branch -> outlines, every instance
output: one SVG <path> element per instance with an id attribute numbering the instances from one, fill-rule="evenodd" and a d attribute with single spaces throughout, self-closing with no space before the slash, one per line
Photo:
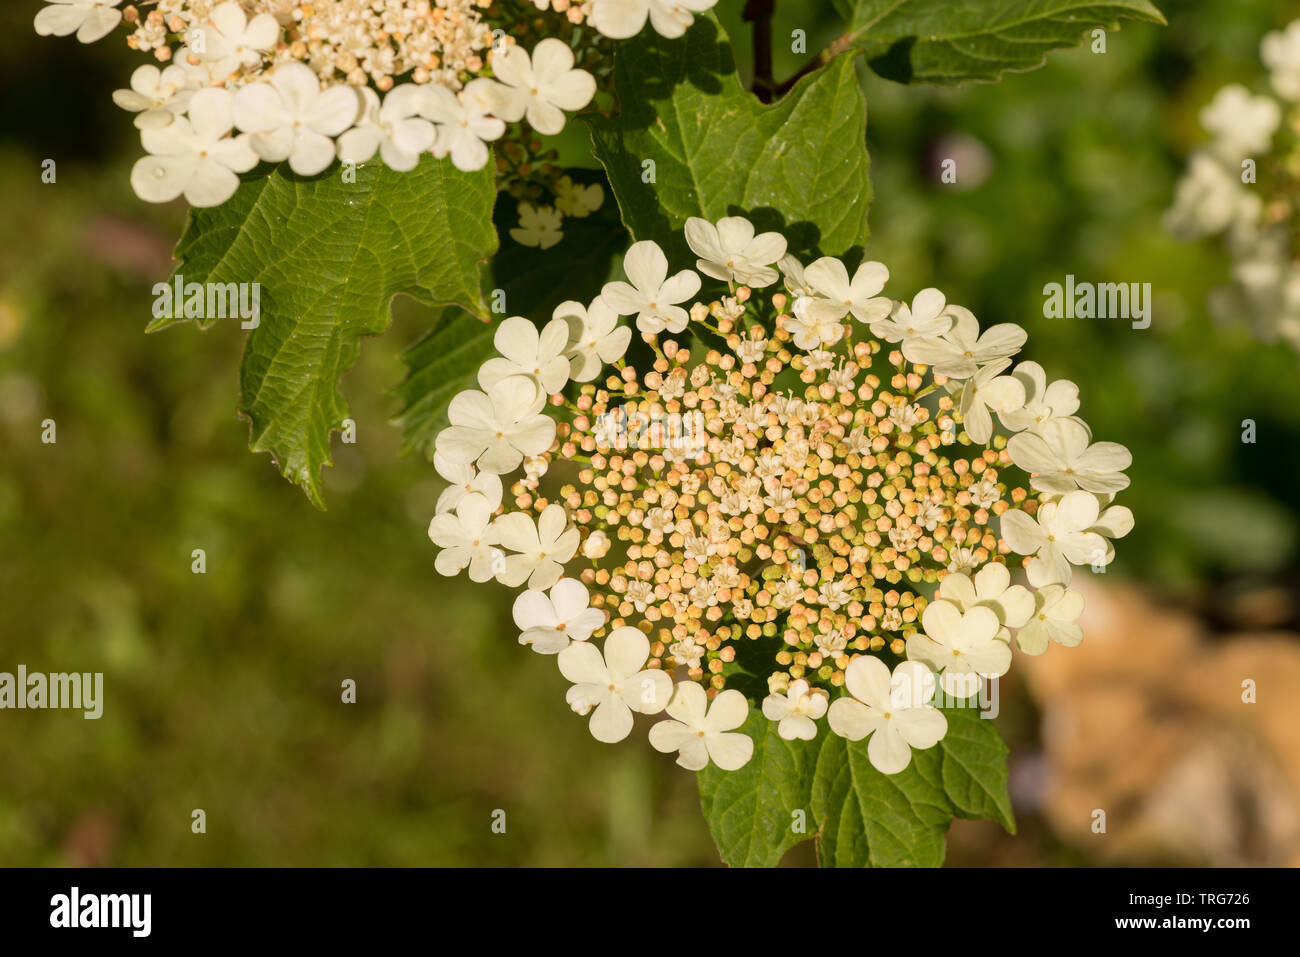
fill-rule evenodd
<path id="1" fill-rule="evenodd" d="M 754 75 L 751 89 L 761 102 L 768 103 L 772 101 L 776 86 L 773 75 L 772 40 L 772 20 L 776 0 L 748 0 L 742 12 L 742 19 L 753 24 L 753 47 Z"/>

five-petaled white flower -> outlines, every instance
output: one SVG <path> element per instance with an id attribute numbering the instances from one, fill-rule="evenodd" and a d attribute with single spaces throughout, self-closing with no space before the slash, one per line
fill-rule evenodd
<path id="1" fill-rule="evenodd" d="M 995 411 L 1001 416 L 1021 409 L 1025 401 L 1025 391 L 1023 383 L 1013 376 L 1000 374 L 1010 365 L 1010 359 L 1002 359 L 982 367 L 965 383 L 960 396 L 959 408 L 965 430 L 974 441 L 982 444 L 987 443 L 992 436 L 994 425 L 989 411 Z"/>
<path id="2" fill-rule="evenodd" d="M 562 227 L 563 217 L 556 209 L 548 205 L 536 206 L 527 202 L 518 203 L 519 225 L 510 229 L 510 236 L 521 245 L 535 248 L 548 249 L 560 242 L 563 237 Z"/>
<path id="3" fill-rule="evenodd" d="M 574 54 L 566 42 L 551 36 L 538 42 L 531 54 L 520 45 L 511 45 L 491 56 L 491 65 L 496 78 L 487 89 L 493 112 L 502 119 L 511 122 L 526 118 L 532 128 L 542 134 L 558 134 L 565 125 L 565 111 L 575 111 L 584 107 L 591 101 L 596 89 L 595 77 L 584 70 L 574 68 Z"/>
<path id="4" fill-rule="evenodd" d="M 457 94 L 443 86 L 428 84 L 423 88 L 427 91 L 423 115 L 437 124 L 437 134 L 432 151 L 437 158 L 450 157 L 453 164 L 462 171 L 471 172 L 482 168 L 488 161 L 490 153 L 485 143 L 500 138 L 505 131 L 505 121 L 491 113 L 490 92 L 492 80 L 481 77 L 471 81 Z"/>
<path id="5" fill-rule="evenodd" d="M 994 612 L 1002 625 L 1012 628 L 1020 627 L 1028 620 L 1034 609 L 1034 598 L 1030 591 L 1022 586 L 1010 584 L 1010 572 L 1004 564 L 988 563 L 972 578 L 964 573 L 951 573 L 942 580 L 938 592 L 938 597 L 951 603 L 963 612 L 977 606 L 989 607 Z"/>
<path id="6" fill-rule="evenodd" d="M 753 287 L 765 287 L 777 281 L 779 274 L 771 265 L 786 255 L 787 241 L 780 233 L 767 232 L 756 235 L 752 223 L 744 217 L 732 216 L 722 218 L 715 224 L 698 217 L 687 218 L 684 230 L 687 243 L 699 258 L 695 268 L 712 278 Z"/>
<path id="7" fill-rule="evenodd" d="M 454 510 L 436 515 L 431 521 L 428 534 L 431 540 L 442 549 L 435 560 L 435 569 L 444 576 L 453 576 L 468 566 L 470 579 L 475 582 L 486 582 L 492 578 L 497 568 L 502 566 L 503 553 L 494 547 L 498 541 L 497 531 L 492 520 L 493 504 L 484 496 L 474 491 L 462 497 Z"/>
<path id="8" fill-rule="evenodd" d="M 653 748 L 664 753 L 679 752 L 676 764 L 691 771 L 702 770 L 711 761 L 723 770 L 737 770 L 749 761 L 753 753 L 753 741 L 749 736 L 734 731 L 745 723 L 750 704 L 742 693 L 734 689 L 723 690 L 710 705 L 704 688 L 695 682 L 684 681 L 677 684 L 666 709 L 672 719 L 657 723 L 650 729 L 649 740 Z"/>
<path id="9" fill-rule="evenodd" d="M 605 640 L 603 652 L 588 642 L 575 642 L 559 653 L 557 661 L 562 675 L 574 683 L 565 696 L 574 711 L 583 715 L 592 712 L 589 728 L 594 738 L 606 744 L 623 740 L 633 728 L 633 712 L 655 714 L 663 711 L 673 691 L 671 678 L 661 669 L 644 669 L 650 650 L 649 639 L 636 628 L 626 626 L 615 629 Z"/>
<path id="10" fill-rule="evenodd" d="M 453 397 L 447 410 L 450 426 L 437 435 L 436 448 L 451 463 L 473 463 L 482 471 L 504 474 L 517 468 L 525 456 L 539 455 L 549 447 L 555 436 L 555 419 L 540 413 L 545 401 L 536 383 L 525 376 L 511 376 L 496 383 L 486 394 L 476 390 L 466 390 Z"/>
<path id="11" fill-rule="evenodd" d="M 1043 367 L 1035 361 L 1019 362 L 1011 374 L 1023 384 L 1025 391 L 1025 402 L 1021 409 L 998 413 L 1000 420 L 1008 428 L 1015 431 L 1040 428 L 1050 420 L 1072 416 L 1079 408 L 1079 391 L 1076 384 L 1068 380 L 1057 380 L 1048 384 Z"/>
<path id="12" fill-rule="evenodd" d="M 631 283 L 618 281 L 605 284 L 599 297 L 620 315 L 636 315 L 636 327 L 643 333 L 656 333 L 664 331 L 679 333 L 685 329 L 689 319 L 687 311 L 676 304 L 693 297 L 700 287 L 700 277 L 692 270 L 682 270 L 668 278 L 668 262 L 662 250 L 654 241 L 635 242 L 624 257 L 623 268 Z"/>
<path id="13" fill-rule="evenodd" d="M 594 631 L 605 623 L 606 617 L 602 610 L 589 607 L 589 591 L 579 580 L 561 577 L 551 588 L 548 594 L 538 590 L 526 590 L 518 596 L 513 606 L 513 620 L 521 630 L 519 642 L 542 654 L 555 654 L 567 647 L 571 641 L 588 641 Z"/>
<path id="14" fill-rule="evenodd" d="M 499 517 L 495 523 L 500 545 L 518 554 L 508 555 L 497 575 L 498 581 L 515 588 L 526 580 L 529 588 L 537 590 L 550 588 L 563 575 L 563 565 L 575 556 L 580 540 L 580 530 L 568 526 L 568 517 L 564 507 L 558 504 L 549 504 L 534 521 L 529 513 L 511 512 Z"/>
<path id="15" fill-rule="evenodd" d="M 885 318 L 893 308 L 892 300 L 877 295 L 883 288 L 889 276 L 888 268 L 878 262 L 864 262 L 857 268 L 851 280 L 843 263 L 834 257 L 822 257 L 803 269 L 803 280 L 816 292 L 811 302 L 803 307 L 807 313 L 806 322 L 811 322 L 814 315 L 821 319 L 842 319 L 850 313 L 859 321 L 870 324 Z"/>
<path id="16" fill-rule="evenodd" d="M 45 0 L 49 5 L 40 10 L 35 17 L 34 23 L 36 34 L 43 36 L 66 36 L 76 31 L 78 41 L 88 44 L 103 38 L 119 24 L 122 18 L 122 11 L 115 9 L 122 0 Z"/>
<path id="17" fill-rule="evenodd" d="M 1100 519 L 1098 498 L 1088 491 L 1071 491 L 1057 500 L 1042 504 L 1033 518 L 1018 510 L 1009 510 L 1001 516 L 1001 533 L 1008 545 L 1018 554 L 1035 557 L 1028 569 L 1031 582 L 1037 587 L 1050 583 L 1068 584 L 1071 577 L 1071 565 L 1093 564 L 1103 566 L 1109 563 L 1113 550 L 1105 537 L 1094 529 Z"/>
<path id="18" fill-rule="evenodd" d="M 950 305 L 944 311 L 954 319 L 948 331 L 941 336 L 905 340 L 902 345 L 903 355 L 910 361 L 931 366 L 934 374 L 963 379 L 973 376 L 980 366 L 1013 356 L 1023 345 L 1027 337 L 1026 330 L 1012 323 L 997 324 L 981 332 L 977 318 L 965 307 Z"/>
<path id="19" fill-rule="evenodd" d="M 626 353 L 631 337 L 631 328 L 618 323 L 618 315 L 598 295 L 587 308 L 577 301 L 568 301 L 558 304 L 553 313 L 553 319 L 564 319 L 570 329 L 567 353 L 570 359 L 570 378 L 577 382 L 588 382 L 596 378 L 605 365 L 620 359 Z"/>
<path id="20" fill-rule="evenodd" d="M 137 114 L 133 124 L 139 129 L 157 128 L 170 124 L 176 115 L 184 112 L 195 90 L 191 83 L 191 76 L 181 67 L 173 65 L 161 69 L 151 64 L 146 64 L 137 68 L 132 75 L 129 88 L 113 92 L 113 102 L 123 109 Z"/>
<path id="21" fill-rule="evenodd" d="M 873 335 L 888 342 L 904 342 L 912 339 L 941 336 L 949 330 L 953 321 L 952 315 L 945 313 L 946 299 L 941 290 L 931 287 L 922 290 L 916 294 L 910 307 L 904 301 L 894 304 L 889 315 L 871 324 L 869 329 Z"/>
<path id="22" fill-rule="evenodd" d="M 1083 637 L 1082 628 L 1076 623 L 1083 611 L 1085 603 L 1083 594 L 1056 584 L 1048 584 L 1034 594 L 1035 607 L 1028 623 L 1017 632 L 1016 638 L 1021 650 L 1028 654 L 1037 655 L 1046 651 L 1050 642 L 1054 641 L 1064 646 L 1071 647 L 1079 644 Z"/>
<path id="23" fill-rule="evenodd" d="M 1015 465 L 1031 474 L 1030 484 L 1035 490 L 1052 493 L 1062 493 L 1080 489 L 1101 494 L 1113 494 L 1129 486 L 1129 477 L 1122 472 L 1131 465 L 1132 457 L 1127 447 L 1113 442 L 1091 443 L 1091 433 L 1087 426 L 1077 418 L 1061 418 L 1047 421 L 1035 431 L 1018 433 L 1008 441 L 1007 449 Z"/>
<path id="24" fill-rule="evenodd" d="M 342 134 L 337 141 L 338 155 L 342 162 L 360 164 L 369 161 L 378 153 L 386 166 L 397 171 L 409 171 L 415 169 L 422 154 L 432 149 L 436 133 L 432 123 L 420 115 L 427 100 L 426 90 L 414 84 L 401 84 L 388 92 L 381 103 L 378 95 L 368 87 L 359 88 L 363 103 L 355 126 Z"/>
<path id="25" fill-rule="evenodd" d="M 923 633 L 915 633 L 907 639 L 907 655 L 910 660 L 920 661 L 936 672 L 942 672 L 940 682 L 945 692 L 954 697 L 967 698 L 979 691 L 979 678 L 998 678 L 1009 669 L 1012 656 L 1010 647 L 1001 636 L 1002 625 L 996 612 L 986 605 L 973 605 L 964 612 L 947 600 L 936 600 L 927 606 L 922 616 Z"/>
<path id="26" fill-rule="evenodd" d="M 516 315 L 505 320 L 497 327 L 493 343 L 501 355 L 488 359 L 479 369 L 478 382 L 485 391 L 490 391 L 499 382 L 511 376 L 520 375 L 530 378 L 539 385 L 544 394 L 549 395 L 559 392 L 568 380 L 570 363 L 566 354 L 570 330 L 565 320 L 553 318 L 540 332 L 531 321 Z"/>
<path id="27" fill-rule="evenodd" d="M 631 38 L 642 30 L 648 17 L 654 30 L 664 37 L 671 38 L 681 37 L 693 22 L 693 14 L 710 10 L 718 0 L 592 0 L 587 21 L 604 36 L 615 39 Z"/>
<path id="28" fill-rule="evenodd" d="M 926 749 L 934 746 L 947 732 L 947 721 L 943 714 L 929 703 L 933 697 L 936 683 L 934 676 L 922 663 L 904 660 L 891 672 L 884 662 L 873 656 L 860 656 L 851 661 L 845 672 L 845 686 L 851 697 L 837 698 L 829 707 L 828 722 L 833 732 L 852 741 L 871 735 L 867 748 L 868 759 L 875 768 L 885 774 L 895 774 L 905 769 L 911 761 L 911 748 Z"/>
<path id="29" fill-rule="evenodd" d="M 278 66 L 268 82 L 253 83 L 242 88 L 235 94 L 235 120 L 240 129 L 253 134 L 252 145 L 263 159 L 270 162 L 288 161 L 291 169 L 300 176 L 312 176 L 321 172 L 333 162 L 337 154 L 333 137 L 345 131 L 357 120 L 362 102 L 355 89 L 347 85 L 335 86 L 322 90 L 316 73 L 304 64 L 293 62 Z"/>
<path id="30" fill-rule="evenodd" d="M 169 125 L 141 130 L 141 141 L 149 155 L 136 162 L 131 174 L 131 183 L 138 196 L 148 202 L 167 202 L 182 194 L 195 207 L 217 206 L 230 198 L 239 186 L 238 174 L 257 166 L 257 156 L 245 136 L 228 136 L 233 126 L 232 95 L 228 90 L 211 88 L 196 92 L 190 101 L 187 117 L 177 117 Z"/>
<path id="31" fill-rule="evenodd" d="M 808 682 L 801 678 L 790 683 L 786 693 L 772 693 L 762 701 L 762 713 L 770 720 L 778 722 L 778 735 L 787 740 L 813 740 L 817 732 L 816 721 L 826 714 L 828 707 L 827 693 L 819 689 L 810 689 Z"/>

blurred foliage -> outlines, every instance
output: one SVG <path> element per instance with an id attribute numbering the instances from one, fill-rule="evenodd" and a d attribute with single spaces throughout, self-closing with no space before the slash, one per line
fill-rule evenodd
<path id="1" fill-rule="evenodd" d="M 418 455 L 402 459 L 391 391 L 403 376 L 395 353 L 426 330 L 429 315 L 409 304 L 341 384 L 359 427 L 356 445 L 337 445 L 322 515 L 247 446 L 247 425 L 234 418 L 241 331 L 233 324 L 142 335 L 185 211 L 138 203 L 126 181 L 137 151 L 130 122 L 108 100 L 136 62 L 123 50 L 34 36 L 27 3 L 0 11 L 0 74 L 6 90 L 0 127 L 0 198 L 7 220 L 0 255 L 0 669 L 104 671 L 107 704 L 99 722 L 68 712 L 0 712 L 0 864 L 234 865 L 716 864 L 691 776 L 647 748 L 640 733 L 618 746 L 598 745 L 566 707 L 553 663 L 514 644 L 507 594 L 437 578 L 425 531 L 440 485 Z M 1170 1 L 1167 29 L 1135 24 L 1107 36 L 1107 53 L 1055 52 L 1044 70 L 952 91 L 904 88 L 864 72 L 875 197 L 869 255 L 890 264 L 896 297 L 934 283 L 987 322 L 1019 321 L 1031 332 L 1026 356 L 1079 383 L 1095 433 L 1134 448 L 1133 486 L 1125 498 L 1139 519 L 1112 574 L 1153 581 L 1204 606 L 1223 588 L 1296 581 L 1296 472 L 1300 434 L 1300 357 L 1208 319 L 1203 296 L 1227 271 L 1211 247 L 1174 243 L 1157 222 L 1197 131 L 1194 115 L 1222 82 L 1258 79 L 1257 40 L 1292 17 L 1264 0 Z M 1081 280 L 1152 282 L 1156 305 L 1151 329 L 1133 331 L 1125 321 L 1042 319 L 1042 287 L 1071 273 Z M 960 824 L 949 855 L 954 863 L 1076 863 L 1028 809 L 1018 808 L 1020 837 Z M 777 0 L 777 80 L 802 65 L 779 39 L 806 28 L 812 52 L 834 35 L 828 7 Z M 1036 716 L 1010 683 L 999 723 L 1016 756 L 1032 748 Z M 724 0 L 722 18 L 745 62 L 749 34 L 735 0 Z M 958 184 L 939 183 L 939 162 L 958 158 Z M 42 159 L 58 161 L 58 184 L 40 184 Z M 191 809 L 207 811 L 208 834 L 190 834 Z M 358 704 L 339 701 L 344 678 L 357 680 Z M 190 573 L 192 549 L 206 549 L 207 574 Z M 44 418 L 57 421 L 57 445 L 39 441 Z M 1245 418 L 1258 422 L 1258 444 L 1239 441 Z M 489 829 L 496 808 L 508 812 L 505 836 Z M 592 166 L 580 142 L 563 147 Z"/>

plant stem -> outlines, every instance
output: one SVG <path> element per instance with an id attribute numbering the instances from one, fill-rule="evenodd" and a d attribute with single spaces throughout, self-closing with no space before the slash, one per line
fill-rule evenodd
<path id="1" fill-rule="evenodd" d="M 742 19 L 753 24 L 753 45 L 754 75 L 751 89 L 761 102 L 768 103 L 772 101 L 776 86 L 773 75 L 772 40 L 772 20 L 776 0 L 747 0 L 742 13 Z"/>

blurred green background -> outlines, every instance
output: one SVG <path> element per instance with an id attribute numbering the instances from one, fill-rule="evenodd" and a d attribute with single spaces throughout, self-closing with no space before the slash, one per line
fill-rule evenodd
<path id="1" fill-rule="evenodd" d="M 356 445 L 336 445 L 323 514 L 246 447 L 247 426 L 234 418 L 242 331 L 233 323 L 145 336 L 153 283 L 166 278 L 185 208 L 137 202 L 126 179 L 139 150 L 131 123 L 108 99 L 140 61 L 111 39 L 91 47 L 32 33 L 33 1 L 0 11 L 0 204 L 6 223 L 0 243 L 0 670 L 104 671 L 107 702 L 99 722 L 71 712 L 0 712 L 0 865 L 716 865 L 692 778 L 634 736 L 617 746 L 598 745 L 565 706 L 555 663 L 516 646 L 507 592 L 438 578 L 426 530 L 441 485 L 426 462 L 400 458 L 391 390 L 403 375 L 395 354 L 418 336 L 429 315 L 408 303 L 341 385 L 359 429 Z M 1198 131 L 1195 114 L 1223 82 L 1261 84 L 1258 39 L 1300 13 L 1263 0 L 1164 2 L 1169 28 L 1133 23 L 1108 36 L 1107 52 L 1056 52 L 1045 69 L 955 91 L 904 88 L 864 72 L 875 197 L 869 255 L 890 265 L 895 297 L 935 284 L 986 322 L 1018 321 L 1031 333 L 1024 356 L 1079 384 L 1094 433 L 1134 449 L 1128 503 L 1138 518 L 1111 571 L 1216 628 L 1241 626 L 1252 595 L 1281 596 L 1255 625 L 1296 630 L 1300 357 L 1208 319 L 1203 296 L 1228 273 L 1214 247 L 1179 244 L 1162 235 L 1158 219 Z M 953 864 L 1091 862 L 1044 823 L 1029 789 L 1018 795 L 1022 834 L 1010 838 L 991 825 L 958 823 L 949 856 Z M 1156 296 L 1152 328 L 1134 331 L 1125 320 L 1044 320 L 1042 286 L 1073 273 L 1079 280 L 1151 282 Z M 834 35 L 833 19 L 821 5 L 777 0 L 777 77 L 801 64 L 780 39 L 805 28 L 813 51 Z M 1038 710 L 1011 686 L 1000 725 L 1021 762 L 1038 751 Z M 736 0 L 719 9 L 744 64 L 750 39 Z M 958 158 L 958 185 L 939 182 L 939 162 Z M 190 833 L 192 809 L 206 810 L 207 834 Z M 41 184 L 42 160 L 57 161 L 57 184 Z M 41 444 L 42 420 L 56 420 L 57 444 Z M 1258 443 L 1241 443 L 1242 419 L 1257 422 Z M 206 549 L 207 574 L 190 572 L 194 548 Z M 357 682 L 357 704 L 340 702 L 341 681 Z M 491 832 L 493 810 L 507 811 L 506 834 Z"/>

